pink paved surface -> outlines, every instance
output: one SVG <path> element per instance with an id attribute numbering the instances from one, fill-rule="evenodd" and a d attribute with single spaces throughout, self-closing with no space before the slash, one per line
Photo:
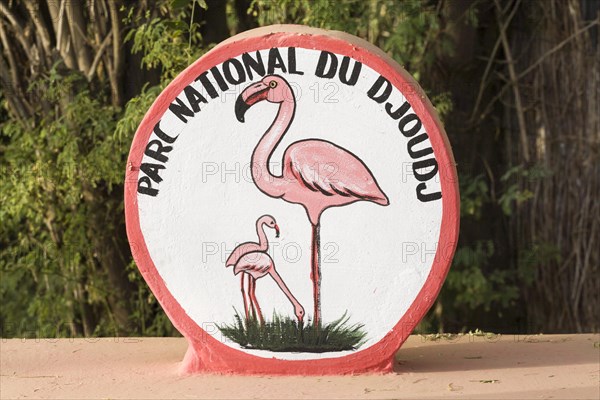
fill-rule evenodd
<path id="1" fill-rule="evenodd" d="M 600 399 L 600 334 L 581 335 L 541 335 L 537 336 L 505 335 L 491 339 L 477 336 L 463 336 L 452 340 L 442 339 L 434 342 L 412 335 L 397 355 L 396 373 L 389 375 L 301 377 L 235 376 L 206 375 L 202 376 L 182 376 L 177 372 L 187 346 L 183 338 L 136 338 L 0 340 L 0 398 L 113 399 L 130 398 L 177 399 L 209 398 L 213 399 L 246 398 L 292 399 L 305 398 L 367 399 L 396 398 L 448 398 L 587 399 Z"/>

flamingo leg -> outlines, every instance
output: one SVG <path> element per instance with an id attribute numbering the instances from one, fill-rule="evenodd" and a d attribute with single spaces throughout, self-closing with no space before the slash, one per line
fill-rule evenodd
<path id="1" fill-rule="evenodd" d="M 251 278 L 253 282 L 253 283 L 250 295 L 251 295 L 252 301 L 255 304 L 257 313 L 260 321 L 261 325 L 264 325 L 264 321 L 262 313 L 255 294 L 256 284 L 256 280 L 255 278 Z"/>
<path id="2" fill-rule="evenodd" d="M 246 321 L 248 321 L 249 317 L 248 301 L 246 295 L 245 287 L 244 286 L 244 282 L 246 274 L 242 272 L 241 277 L 241 291 L 243 299 L 244 308 Z"/>
<path id="3" fill-rule="evenodd" d="M 253 295 L 255 282 L 252 277 L 248 274 L 248 296 L 251 310 L 252 318 L 256 319 L 257 318 L 255 306 L 254 299 Z"/>
<path id="4" fill-rule="evenodd" d="M 320 224 L 312 225 L 311 261 L 311 279 L 313 283 L 313 291 L 314 309 L 313 322 L 316 329 L 319 329 L 320 323 L 321 308 L 320 299 L 321 272 L 320 269 Z"/>

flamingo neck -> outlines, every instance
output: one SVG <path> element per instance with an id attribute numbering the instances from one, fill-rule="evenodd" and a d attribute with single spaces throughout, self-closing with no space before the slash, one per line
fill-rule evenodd
<path id="1" fill-rule="evenodd" d="M 260 221 L 258 221 L 256 225 L 256 229 L 259 240 L 259 251 L 264 251 L 268 250 L 268 240 L 266 234 L 264 230 L 264 224 Z"/>
<path id="2" fill-rule="evenodd" d="M 270 273 L 272 277 L 289 300 L 295 308 L 302 307 L 302 306 L 298 301 L 293 295 L 283 280 L 275 269 L 271 269 Z"/>
<path id="3" fill-rule="evenodd" d="M 275 175 L 271 173 L 269 166 L 270 160 L 273 153 L 287 131 L 294 117 L 295 109 L 295 99 L 292 94 L 292 99 L 284 101 L 280 104 L 277 116 L 269 128 L 263 135 L 253 153 L 252 160 L 252 168 L 251 168 L 253 180 L 260 190 L 272 197 L 281 197 L 285 193 L 287 181 L 280 175 Z"/>

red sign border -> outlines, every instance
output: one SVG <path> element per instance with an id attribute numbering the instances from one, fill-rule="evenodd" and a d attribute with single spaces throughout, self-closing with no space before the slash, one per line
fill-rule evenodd
<path id="1" fill-rule="evenodd" d="M 135 134 L 128 159 L 125 183 L 125 209 L 127 232 L 133 255 L 141 273 L 174 325 L 188 339 L 189 347 L 182 365 L 182 372 L 188 372 L 287 375 L 349 374 L 371 372 L 389 372 L 393 370 L 394 355 L 432 305 L 440 290 L 449 269 L 458 239 L 460 207 L 457 173 L 449 141 L 433 107 L 416 81 L 383 51 L 363 40 L 345 33 L 291 25 L 280 25 L 255 29 L 235 36 L 219 45 L 192 64 L 171 82 L 155 101 L 145 116 Z M 145 149 L 156 123 L 162 118 L 168 107 L 187 85 L 208 69 L 242 53 L 272 48 L 273 47 L 290 47 L 323 50 L 358 60 L 386 78 L 405 96 L 420 119 L 428 135 L 438 163 L 442 195 L 442 221 L 437 250 L 431 270 L 423 287 L 405 314 L 385 337 L 370 347 L 345 356 L 312 360 L 285 360 L 255 356 L 230 347 L 217 340 L 190 318 L 169 291 L 150 257 L 140 226 L 137 198 L 137 184 L 139 169 Z"/>

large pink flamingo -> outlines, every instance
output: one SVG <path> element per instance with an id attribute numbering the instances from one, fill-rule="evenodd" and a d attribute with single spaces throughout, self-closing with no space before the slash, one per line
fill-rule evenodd
<path id="1" fill-rule="evenodd" d="M 245 242 L 236 247 L 226 261 L 226 267 L 234 266 L 234 275 L 241 273 L 241 290 L 243 299 L 245 315 L 247 321 L 249 319 L 250 307 L 255 319 L 257 314 L 261 324 L 264 324 L 264 319 L 255 294 L 256 286 L 256 280 L 261 278 L 269 274 L 275 281 L 294 307 L 295 314 L 299 322 L 302 322 L 305 312 L 303 307 L 293 295 L 275 268 L 274 262 L 270 256 L 266 253 L 268 249 L 268 240 L 263 227 L 267 226 L 276 230 L 276 237 L 279 237 L 279 228 L 274 218 L 269 215 L 264 215 L 257 220 L 256 224 L 256 228 L 259 239 L 259 243 L 251 242 Z M 248 278 L 248 287 L 246 290 L 244 282 L 246 275 Z"/>
<path id="2" fill-rule="evenodd" d="M 236 101 L 235 108 L 236 118 L 243 123 L 245 112 L 253 105 L 263 100 L 280 105 L 276 118 L 260 139 L 252 154 L 252 177 L 258 189 L 270 197 L 279 198 L 291 203 L 301 204 L 305 209 L 312 227 L 311 258 L 311 278 L 313 283 L 314 317 L 314 324 L 317 328 L 320 323 L 320 284 L 321 280 L 320 261 L 320 216 L 327 208 L 346 205 L 359 201 L 368 201 L 387 206 L 389 201 L 385 193 L 381 190 L 369 169 L 358 157 L 345 149 L 325 140 L 306 139 L 293 143 L 284 151 L 282 175 L 275 175 L 270 172 L 269 165 L 271 156 L 289 128 L 294 118 L 296 103 L 293 91 L 285 79 L 276 75 L 269 75 L 245 88 Z"/>

